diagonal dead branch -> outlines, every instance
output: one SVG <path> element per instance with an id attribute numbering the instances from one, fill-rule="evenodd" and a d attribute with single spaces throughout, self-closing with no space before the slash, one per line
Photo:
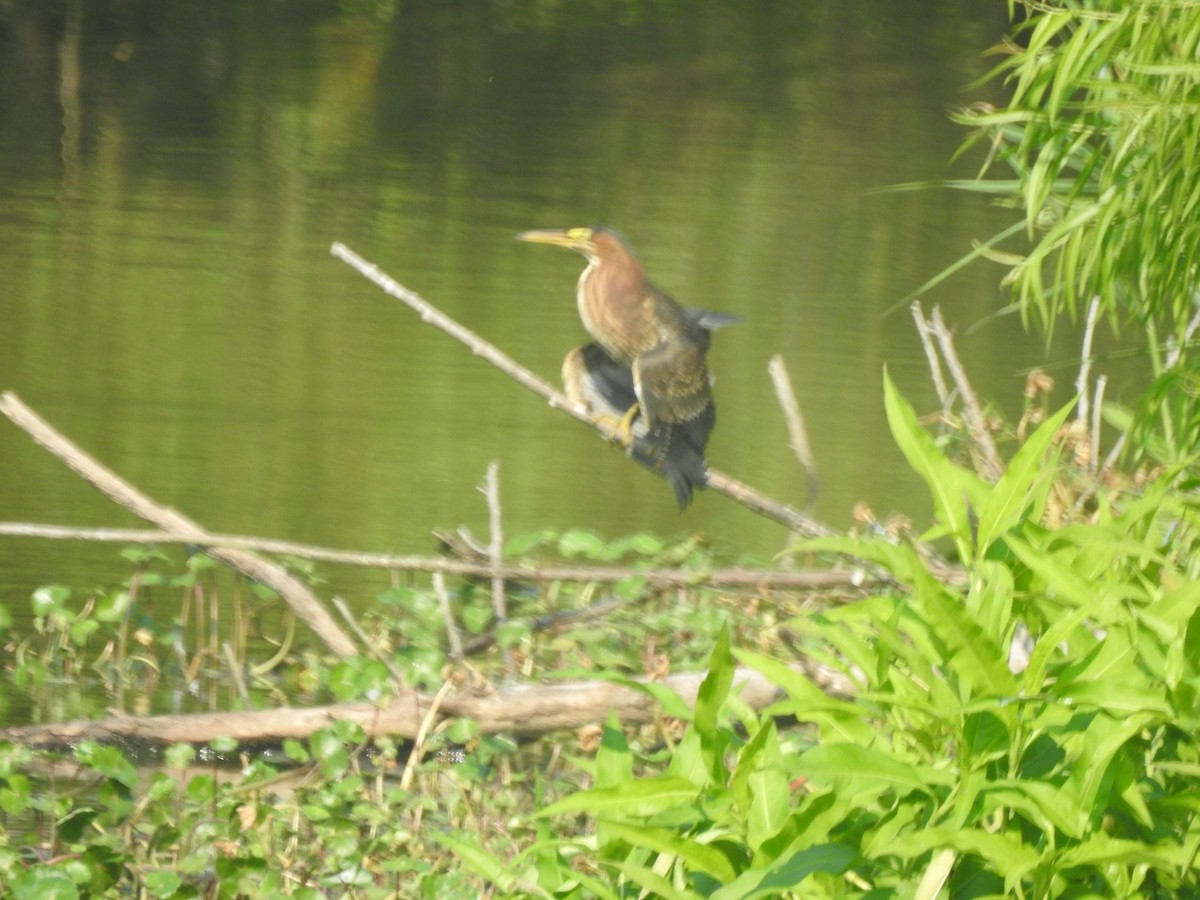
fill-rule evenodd
<path id="1" fill-rule="evenodd" d="M 206 546 L 209 555 L 278 592 L 301 619 L 337 654 L 348 657 L 356 652 L 354 642 L 336 623 L 315 595 L 302 583 L 276 564 L 252 555 L 244 550 L 218 546 L 202 527 L 175 510 L 161 505 L 131 485 L 77 446 L 41 418 L 12 392 L 4 392 L 0 397 L 0 411 L 24 431 L 37 443 L 57 457 L 85 480 L 136 515 L 189 542 Z"/>
<path id="2" fill-rule="evenodd" d="M 563 394 L 547 382 L 513 360 L 497 348 L 443 313 L 426 300 L 401 284 L 339 242 L 332 245 L 331 254 L 349 265 L 385 292 L 410 306 L 426 321 L 463 343 L 474 353 L 483 358 L 525 387 L 544 398 L 552 407 L 560 409 L 607 437 L 584 410 L 570 403 Z M 774 499 L 722 472 L 710 468 L 708 488 L 734 500 L 753 512 L 778 522 L 803 537 L 822 537 L 837 534 L 835 530 L 815 520 L 791 506 Z"/>

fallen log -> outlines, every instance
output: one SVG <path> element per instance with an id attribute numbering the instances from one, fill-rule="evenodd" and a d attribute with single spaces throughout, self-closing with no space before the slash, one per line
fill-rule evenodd
<path id="1" fill-rule="evenodd" d="M 368 736 L 396 736 L 415 739 L 431 709 L 438 720 L 472 718 L 484 733 L 509 732 L 523 737 L 603 722 L 611 710 L 629 724 L 653 721 L 660 709 L 654 699 L 642 690 L 606 681 L 578 681 L 549 684 L 514 685 L 489 694 L 465 691 L 438 697 L 407 690 L 383 705 L 360 702 L 305 708 L 283 707 L 262 710 L 150 716 L 119 715 L 97 720 L 83 720 L 0 729 L 0 739 L 37 748 L 66 748 L 87 740 L 150 751 L 176 743 L 204 744 L 219 738 L 232 738 L 242 743 L 274 743 L 287 739 L 304 739 L 340 720 L 357 723 Z M 753 709 L 763 709 L 779 698 L 779 687 L 755 670 L 740 667 L 735 671 L 733 691 Z M 791 666 L 834 696 L 850 696 L 855 686 L 842 672 L 808 661 Z M 670 675 L 660 681 L 692 707 L 706 671 Z"/>

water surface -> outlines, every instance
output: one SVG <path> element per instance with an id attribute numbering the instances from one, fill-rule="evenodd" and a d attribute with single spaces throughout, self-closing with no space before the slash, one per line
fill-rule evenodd
<path id="1" fill-rule="evenodd" d="M 981 52 L 1004 31 L 1004 4 L 996 1 L 724 3 L 525 4 L 67 3 L 61 17 L 32 2 L 5 5 L 0 20 L 0 382 L 133 484 L 212 529 L 373 551 L 432 552 L 434 528 L 487 528 L 479 484 L 490 460 L 499 461 L 506 532 L 581 526 L 606 535 L 703 533 L 725 554 L 769 558 L 787 543 L 782 529 L 708 493 L 680 514 L 667 487 L 330 258 L 329 245 L 341 240 L 538 373 L 555 381 L 562 356 L 585 339 L 572 300 L 581 257 L 512 240 L 524 228 L 610 223 L 630 237 L 655 281 L 685 303 L 744 315 L 746 323 L 719 333 L 712 352 L 719 420 L 709 451 L 713 465 L 789 503 L 807 499 L 766 370 L 775 353 L 786 361 L 806 416 L 822 483 L 814 514 L 843 528 L 856 501 L 925 517 L 925 497 L 889 438 L 881 402 L 884 365 L 923 413 L 937 405 L 902 297 L 1010 220 L 977 197 L 938 191 L 879 193 L 884 186 L 969 172 L 978 160 L 949 164 L 962 135 L 946 111 L 981 95 L 963 90 L 985 67 Z M 84 525 L 139 525 L 5 423 L 0 428 L 0 519 Z M 114 548 L 0 538 L 0 602 L 22 608 L 32 587 L 50 581 L 89 586 L 126 573 Z M 1010 317 L 990 320 L 961 343 L 980 392 L 1017 406 L 1024 368 L 1042 361 L 1042 348 Z M 952 322 L 981 323 L 1002 303 L 996 266 L 971 267 L 930 294 Z M 383 578 L 330 570 L 330 589 L 363 604 Z"/>

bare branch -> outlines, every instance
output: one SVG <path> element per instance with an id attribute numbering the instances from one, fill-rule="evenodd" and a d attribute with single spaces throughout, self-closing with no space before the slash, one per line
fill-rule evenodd
<path id="1" fill-rule="evenodd" d="M 464 650 L 461 637 L 455 622 L 449 595 L 445 585 L 444 575 L 440 572 L 433 572 L 431 579 L 435 593 L 438 598 L 446 629 L 450 658 L 455 661 L 462 661 L 464 657 Z"/>
<path id="2" fill-rule="evenodd" d="M 781 355 L 777 354 L 771 358 L 768 369 L 773 381 L 778 399 L 789 431 L 790 445 L 806 475 L 808 492 L 806 508 L 811 508 L 816 498 L 819 488 L 816 463 L 808 438 L 802 414 L 785 364 Z"/>
<path id="3" fill-rule="evenodd" d="M 700 575 L 688 569 L 664 569 L 645 571 L 626 566 L 511 564 L 493 565 L 489 562 L 476 562 L 444 558 L 344 551 L 279 540 L 211 533 L 204 539 L 156 530 L 71 527 L 28 523 L 0 523 L 0 535 L 137 544 L 184 544 L 200 546 L 220 545 L 353 566 L 436 573 L 465 577 L 519 579 L 546 581 L 616 582 L 636 576 L 645 577 L 654 588 L 691 585 L 698 582 L 717 587 L 819 588 L 844 586 L 859 587 L 873 579 L 862 570 L 805 570 L 797 571 L 738 568 L 715 569 Z"/>
<path id="4" fill-rule="evenodd" d="M 353 641 L 337 624 L 309 588 L 276 564 L 238 549 L 219 546 L 201 526 L 174 510 L 159 504 L 135 488 L 81 449 L 42 419 L 12 392 L 5 392 L 0 397 L 0 410 L 37 443 L 57 457 L 88 482 L 134 514 L 191 543 L 206 546 L 209 555 L 278 592 L 301 619 L 336 653 L 343 656 L 353 655 L 356 651 Z"/>
<path id="5" fill-rule="evenodd" d="M 434 325 L 467 346 L 472 352 L 486 360 L 555 407 L 591 427 L 605 437 L 610 438 L 584 410 L 570 403 L 564 395 L 547 382 L 517 363 L 497 348 L 446 315 L 420 296 L 397 282 L 375 265 L 370 263 L 339 242 L 332 245 L 331 254 L 346 263 L 390 295 L 402 301 L 418 312 L 422 320 Z M 708 487 L 715 492 L 723 494 L 756 513 L 780 523 L 799 535 L 807 537 L 828 536 L 837 532 L 789 505 L 782 503 L 719 471 L 710 469 Z"/>
<path id="6" fill-rule="evenodd" d="M 963 402 L 965 418 L 969 432 L 982 456 L 981 466 L 985 477 L 993 481 L 999 478 L 1004 468 L 987 425 L 980 405 L 954 347 L 952 333 L 943 320 L 939 308 L 935 306 L 931 315 L 931 330 L 937 340 L 943 358 L 950 371 Z"/>
<path id="7" fill-rule="evenodd" d="M 930 326 L 926 320 L 921 305 L 919 301 L 915 301 L 909 306 L 926 356 L 937 395 L 944 411 L 949 408 L 949 393 L 943 375 L 939 358 L 936 349 L 933 344 Z"/>

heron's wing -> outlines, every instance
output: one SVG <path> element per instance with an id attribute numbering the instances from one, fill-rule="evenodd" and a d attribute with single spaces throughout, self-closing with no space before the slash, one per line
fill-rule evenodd
<path id="1" fill-rule="evenodd" d="M 659 422 L 671 424 L 689 421 L 698 417 L 711 402 L 710 379 L 702 349 L 686 339 L 664 341 L 650 351 L 639 356 L 633 362 L 632 370 L 634 385 L 642 412 L 652 426 Z"/>
<path id="2" fill-rule="evenodd" d="M 663 477 L 670 483 L 681 509 L 691 501 L 694 489 L 707 485 L 707 466 L 704 455 L 704 447 L 715 420 L 715 412 L 710 402 L 700 414 L 684 422 L 656 422 L 652 425 L 647 417 L 639 416 L 633 424 L 628 454 L 640 464 Z M 563 362 L 563 377 L 565 392 L 572 403 L 584 405 L 592 415 L 619 419 L 639 400 L 635 390 L 633 370 L 617 362 L 596 344 L 589 344 L 571 351 Z"/>
<path id="3" fill-rule="evenodd" d="M 592 343 L 573 349 L 564 360 L 562 372 L 565 393 L 572 404 L 585 406 L 593 415 L 611 416 L 620 419 L 637 401 L 632 372 L 630 368 L 615 361 L 597 344 Z"/>

